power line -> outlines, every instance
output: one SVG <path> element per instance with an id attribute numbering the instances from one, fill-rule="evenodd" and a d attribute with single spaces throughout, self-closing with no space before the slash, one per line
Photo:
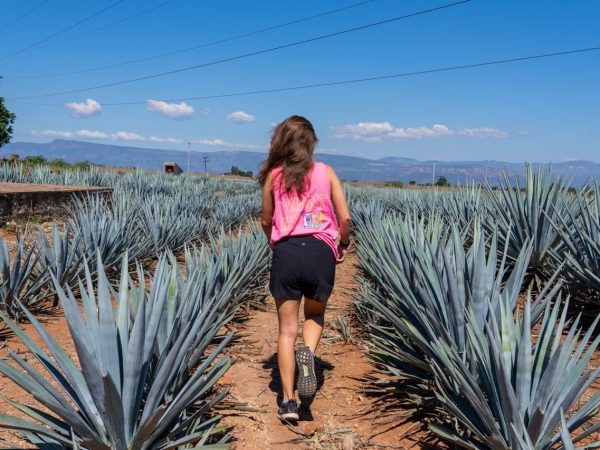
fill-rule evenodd
<path id="1" fill-rule="evenodd" d="M 30 99 L 48 97 L 82 92 L 132 83 L 149 79 L 157 78 L 206 67 L 259 55 L 284 49 L 301 45 L 366 29 L 425 14 L 442 10 L 471 2 L 473 0 L 460 0 L 460 1 L 392 18 L 340 31 L 298 41 L 244 54 L 196 65 L 140 77 L 90 87 L 57 92 L 53 93 L 22 97 L 18 97 L 14 99 Z"/>
<path id="2" fill-rule="evenodd" d="M 56 77 L 92 72 L 129 65 L 175 55 L 228 42 L 278 29 L 333 14 L 361 6 L 366 4 L 375 2 L 377 0 L 367 0 L 334 9 L 325 11 L 317 14 L 276 25 L 271 26 L 221 39 L 200 44 L 142 58 L 135 59 L 118 63 L 73 71 L 49 74 L 22 76 L 10 76 L 6 78 L 21 79 Z M 57 43 L 64 42 L 71 39 L 71 38 L 65 40 L 56 42 Z M 85 34 L 100 30 L 97 29 Z"/>
<path id="3" fill-rule="evenodd" d="M 232 97 L 264 94 L 308 89 L 359 83 L 406 77 L 425 75 L 443 72 L 460 70 L 534 60 L 581 53 L 591 52 L 600 50 L 600 46 L 533 55 L 468 64 L 466 64 L 394 74 L 376 76 L 346 80 L 309 84 L 287 87 L 259 90 L 201 96 L 166 99 L 165 102 L 174 102 L 215 99 Z M 147 101 L 138 101 L 102 103 L 102 106 L 120 106 L 146 104 Z M 46 104 L 23 102 L 18 103 L 40 106 L 65 106 L 61 103 L 44 103 Z"/>
<path id="4" fill-rule="evenodd" d="M 128 16 L 118 20 L 104 25 L 83 33 L 77 35 L 71 36 L 61 40 L 48 43 L 44 45 L 38 46 L 35 48 L 43 48 L 63 43 L 83 37 L 92 34 L 110 27 L 119 24 L 146 14 L 175 2 L 176 0 L 169 0 L 134 14 Z M 24 78 L 35 78 L 33 77 L 21 77 Z"/>
<path id="5" fill-rule="evenodd" d="M 115 7 L 126 0 L 118 0 L 110 5 L 79 21 L 59 31 L 28 46 L 16 51 L 6 55 L 0 57 L 0 61 L 4 60 L 8 58 L 24 52 L 38 46 L 43 43 L 80 25 Z"/>
<path id="6" fill-rule="evenodd" d="M 43 0 L 22 14 L 11 21 L 0 28 L 0 32 L 2 32 L 8 28 L 21 20 L 42 6 L 50 0 Z"/>
<path id="7" fill-rule="evenodd" d="M 498 60 L 469 64 L 460 65 L 431 69 L 387 75 L 369 77 L 347 80 L 319 83 L 289 87 L 270 89 L 223 94 L 173 99 L 168 99 L 164 101 L 171 102 L 213 99 L 240 96 L 253 95 L 289 91 L 358 83 L 414 76 L 481 67 L 511 63 L 553 57 L 581 53 L 596 51 L 600 51 L 600 46 L 593 47 L 564 51 Z M 145 104 L 146 100 L 136 102 L 103 103 L 103 106 L 110 106 L 140 104 Z"/>

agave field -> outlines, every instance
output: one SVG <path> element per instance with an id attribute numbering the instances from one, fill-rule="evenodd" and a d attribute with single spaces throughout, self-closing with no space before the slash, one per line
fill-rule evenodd
<path id="1" fill-rule="evenodd" d="M 112 198 L 88 197 L 77 200 L 60 225 L 55 225 L 49 234 L 40 228 L 19 234 L 12 250 L 3 239 L 0 250 L 0 326 L 4 334 L 11 332 L 30 350 L 28 357 L 9 349 L 7 360 L 0 360 L 0 373 L 34 396 L 37 405 L 5 399 L 17 414 L 0 414 L 0 426 L 14 430 L 34 445 L 46 448 L 133 449 L 228 448 L 229 430 L 221 425 L 214 409 L 226 396 L 215 385 L 233 362 L 223 353 L 234 337 L 224 326 L 235 317 L 240 306 L 256 298 L 263 290 L 270 252 L 261 233 L 251 220 L 258 214 L 260 202 L 257 185 L 219 180 L 173 177 L 139 172 L 123 176 L 99 171 L 66 171 L 59 176 L 41 168 L 26 173 L 18 167 L 2 170 L 3 181 L 107 186 L 114 188 Z M 65 314 L 76 355 L 71 355 L 48 331 L 35 315 L 55 304 Z M 23 322 L 30 322 L 38 339 L 22 330 Z"/>
<path id="2" fill-rule="evenodd" d="M 387 401 L 396 401 L 427 416 L 430 431 L 450 446 L 471 449 L 508 449 L 599 448 L 600 443 L 592 441 L 600 427 L 598 412 L 600 393 L 591 394 L 590 386 L 598 385 L 600 370 L 592 364 L 600 341 L 598 330 L 600 259 L 600 192 L 597 184 L 574 189 L 565 181 L 528 167 L 523 186 L 506 175 L 500 188 L 470 186 L 447 192 L 362 189 L 350 189 L 359 258 L 362 268 L 362 288 L 355 301 L 359 317 L 368 330 L 371 355 L 384 376 L 377 382 Z"/>
<path id="3" fill-rule="evenodd" d="M 56 174 L 43 167 L 26 170 L 19 166 L 0 167 L 0 181 L 113 187 L 110 197 L 80 197 L 52 229 L 25 229 L 14 242 L 0 241 L 0 332 L 20 341 L 30 354 L 10 350 L 0 361 L 0 374 L 33 395 L 35 403 L 4 399 L 13 413 L 0 414 L 0 426 L 12 430 L 40 448 L 119 449 L 229 448 L 233 431 L 221 424 L 217 407 L 226 399 L 217 382 L 233 363 L 225 351 L 235 338 L 225 325 L 242 317 L 240 310 L 262 296 L 271 253 L 255 221 L 261 209 L 258 184 L 137 172 L 121 175 L 94 169 Z M 346 186 L 353 218 L 361 287 L 352 300 L 377 374 L 375 386 L 385 404 L 396 405 L 424 420 L 431 434 L 448 448 L 519 450 L 598 448 L 599 419 L 598 316 L 600 309 L 600 187 L 595 183 L 575 188 L 547 172 L 527 167 L 523 184 L 507 173 L 499 186 L 468 186 L 440 192 Z M 52 307 L 65 316 L 75 351 L 70 352 L 50 334 L 40 315 Z"/>

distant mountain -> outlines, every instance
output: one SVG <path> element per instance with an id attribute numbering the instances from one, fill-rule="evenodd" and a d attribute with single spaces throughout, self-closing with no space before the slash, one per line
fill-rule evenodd
<path id="1" fill-rule="evenodd" d="M 326 154 L 318 154 L 316 158 L 332 166 L 342 179 L 370 182 L 393 181 L 428 183 L 435 177 L 444 176 L 453 184 L 486 180 L 497 185 L 498 178 L 504 170 L 522 176 L 524 164 L 498 161 L 420 161 L 412 158 L 400 157 L 386 157 L 377 160 L 357 157 Z M 187 166 L 188 155 L 186 151 L 101 144 L 71 140 L 55 140 L 49 143 L 38 143 L 16 142 L 3 148 L 3 155 L 16 153 L 23 157 L 40 154 L 48 159 L 63 159 L 69 162 L 87 161 L 108 166 L 133 167 L 148 169 L 161 169 L 164 161 L 174 161 L 185 170 Z M 251 170 L 256 173 L 260 165 L 266 159 L 266 153 L 243 151 L 219 151 L 215 152 L 191 152 L 190 167 L 192 172 L 204 172 L 203 155 L 208 157 L 207 170 L 213 173 L 222 173 L 230 171 L 232 164 L 245 171 Z M 587 179 L 600 177 L 600 164 L 588 161 L 569 161 L 552 164 L 553 173 L 567 177 L 575 184 L 583 184 Z"/>
<path id="2" fill-rule="evenodd" d="M 383 162 L 387 162 L 392 163 L 401 164 L 403 163 L 408 165 L 410 164 L 419 163 L 420 161 L 413 158 L 403 157 L 387 156 L 389 157 L 384 157 L 379 159 L 378 161 Z"/>

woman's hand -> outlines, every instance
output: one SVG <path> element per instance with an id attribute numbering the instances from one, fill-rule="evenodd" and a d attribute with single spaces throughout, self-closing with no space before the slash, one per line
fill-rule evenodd
<path id="1" fill-rule="evenodd" d="M 343 262 L 347 256 L 348 248 L 344 246 L 338 245 L 337 249 L 338 251 L 338 255 L 336 259 L 336 264 L 339 264 Z"/>

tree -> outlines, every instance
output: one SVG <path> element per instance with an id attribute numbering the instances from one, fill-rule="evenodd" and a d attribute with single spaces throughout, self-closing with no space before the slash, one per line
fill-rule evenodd
<path id="1" fill-rule="evenodd" d="M 390 181 L 392 182 L 387 182 L 386 181 L 385 186 L 391 187 L 402 188 L 404 187 L 404 183 L 401 181 Z"/>
<path id="2" fill-rule="evenodd" d="M 250 177 L 250 179 L 253 175 L 253 171 L 243 171 L 239 169 L 236 165 L 233 165 L 230 172 L 226 172 L 225 175 L 232 175 L 244 177 Z"/>
<path id="3" fill-rule="evenodd" d="M 22 160 L 23 164 L 28 165 L 39 165 L 46 164 L 47 160 L 44 156 L 40 155 L 31 155 L 26 157 Z"/>
<path id="4" fill-rule="evenodd" d="M 9 143 L 12 137 L 13 130 L 12 126 L 16 118 L 16 115 L 8 110 L 4 103 L 4 98 L 0 96 L 0 148 L 5 145 Z"/>
<path id="5" fill-rule="evenodd" d="M 437 187 L 438 186 L 445 187 L 445 186 L 449 186 L 449 183 L 446 177 L 444 176 L 439 176 L 437 182 L 435 183 Z"/>
<path id="6" fill-rule="evenodd" d="M 414 186 L 416 185 L 416 181 L 412 180 L 410 182 L 409 180 L 409 184 L 410 186 Z"/>
<path id="7" fill-rule="evenodd" d="M 69 166 L 69 165 L 64 159 L 58 158 L 49 162 L 50 165 L 54 167 L 58 167 L 65 168 Z"/>
<path id="8" fill-rule="evenodd" d="M 71 164 L 71 167 L 75 169 L 84 170 L 88 170 L 92 167 L 91 166 L 92 163 L 86 160 L 85 161 L 81 161 Z"/>

